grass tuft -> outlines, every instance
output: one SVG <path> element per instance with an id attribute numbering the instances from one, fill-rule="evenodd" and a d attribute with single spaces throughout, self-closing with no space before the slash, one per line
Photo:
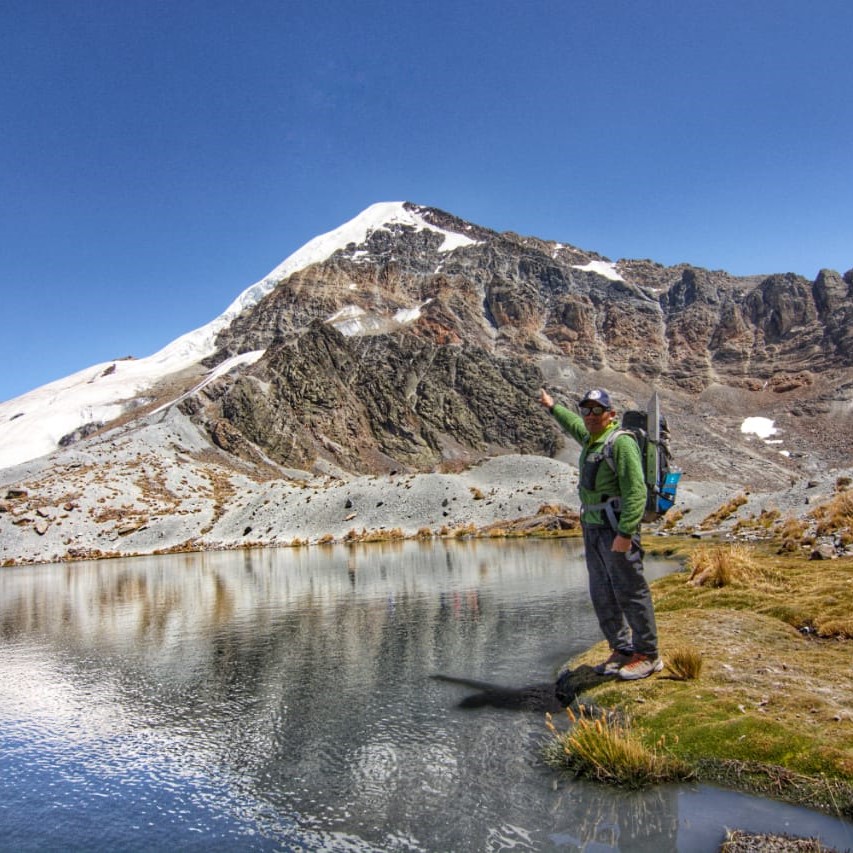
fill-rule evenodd
<path id="1" fill-rule="evenodd" d="M 752 557 L 752 550 L 743 544 L 715 544 L 698 546 L 688 558 L 688 566 L 691 571 L 688 583 L 695 586 L 725 587 L 739 582 L 750 583 L 761 573 Z"/>
<path id="2" fill-rule="evenodd" d="M 675 679 L 685 681 L 698 679 L 703 665 L 703 655 L 693 647 L 683 646 L 677 648 L 665 658 L 666 667 Z"/>
<path id="3" fill-rule="evenodd" d="M 846 545 L 853 542 L 853 491 L 841 491 L 827 502 L 817 507 L 811 514 L 817 523 L 816 531 L 818 535 L 836 535 L 842 544 Z"/>
<path id="4" fill-rule="evenodd" d="M 581 704 L 579 715 L 567 707 L 566 712 L 572 725 L 566 732 L 559 732 L 550 714 L 546 715 L 546 726 L 554 737 L 546 750 L 546 759 L 552 764 L 571 771 L 576 775 L 597 781 L 634 789 L 667 782 L 682 781 L 693 777 L 694 771 L 688 764 L 674 757 L 667 751 L 665 736 L 661 736 L 652 748 L 646 746 L 640 734 L 631 728 L 629 721 L 597 715 Z"/>
<path id="5" fill-rule="evenodd" d="M 814 538 L 807 535 L 809 525 L 803 520 L 799 518 L 787 518 L 782 523 L 779 529 L 780 544 L 782 551 L 793 552 L 797 552 L 802 546 L 813 544 Z"/>
<path id="6" fill-rule="evenodd" d="M 748 500 L 745 494 L 739 494 L 728 501 L 712 513 L 702 520 L 699 526 L 703 529 L 709 529 L 719 524 L 730 517 L 737 512 L 740 507 L 747 503 Z"/>

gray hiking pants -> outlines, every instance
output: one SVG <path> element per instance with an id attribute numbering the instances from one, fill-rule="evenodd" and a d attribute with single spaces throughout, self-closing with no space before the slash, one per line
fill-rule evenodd
<path id="1" fill-rule="evenodd" d="M 658 653 L 657 629 L 651 594 L 644 575 L 642 561 L 643 552 L 637 538 L 628 554 L 612 552 L 611 547 L 615 534 L 609 527 L 594 527 L 583 525 L 583 532 L 591 600 L 601 629 L 612 651 L 632 651 L 656 657 Z"/>

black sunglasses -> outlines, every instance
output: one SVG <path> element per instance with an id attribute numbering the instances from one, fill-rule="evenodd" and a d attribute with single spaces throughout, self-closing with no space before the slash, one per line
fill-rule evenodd
<path id="1" fill-rule="evenodd" d="M 593 406 L 579 406 L 579 411 L 582 416 L 587 416 L 591 414 L 597 416 L 601 415 L 608 410 L 604 407 L 599 405 Z"/>

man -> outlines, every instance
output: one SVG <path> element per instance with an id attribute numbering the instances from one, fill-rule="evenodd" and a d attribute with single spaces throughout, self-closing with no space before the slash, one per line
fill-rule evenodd
<path id="1" fill-rule="evenodd" d="M 632 436 L 624 433 L 611 438 L 619 426 L 609 392 L 599 388 L 585 393 L 576 413 L 559 404 L 542 388 L 539 400 L 553 415 L 561 427 L 581 445 L 579 488 L 582 526 L 591 599 L 601 629 L 610 647 L 611 655 L 594 669 L 599 675 L 616 675 L 625 680 L 641 679 L 662 670 L 663 664 L 658 652 L 657 630 L 651 594 L 643 573 L 640 527 L 646 500 L 644 473 L 639 447 Z M 608 437 L 611 442 L 613 468 L 604 457 Z"/>

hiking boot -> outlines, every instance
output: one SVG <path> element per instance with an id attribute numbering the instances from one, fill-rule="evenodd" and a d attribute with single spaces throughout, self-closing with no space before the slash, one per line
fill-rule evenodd
<path id="1" fill-rule="evenodd" d="M 607 660 L 594 666 L 594 672 L 599 675 L 616 675 L 620 668 L 632 659 L 633 653 L 614 650 Z"/>
<path id="2" fill-rule="evenodd" d="M 662 671 L 664 665 L 662 659 L 658 656 L 652 657 L 639 653 L 635 653 L 618 671 L 618 676 L 624 680 L 632 680 L 641 679 L 647 677 L 653 673 Z"/>

